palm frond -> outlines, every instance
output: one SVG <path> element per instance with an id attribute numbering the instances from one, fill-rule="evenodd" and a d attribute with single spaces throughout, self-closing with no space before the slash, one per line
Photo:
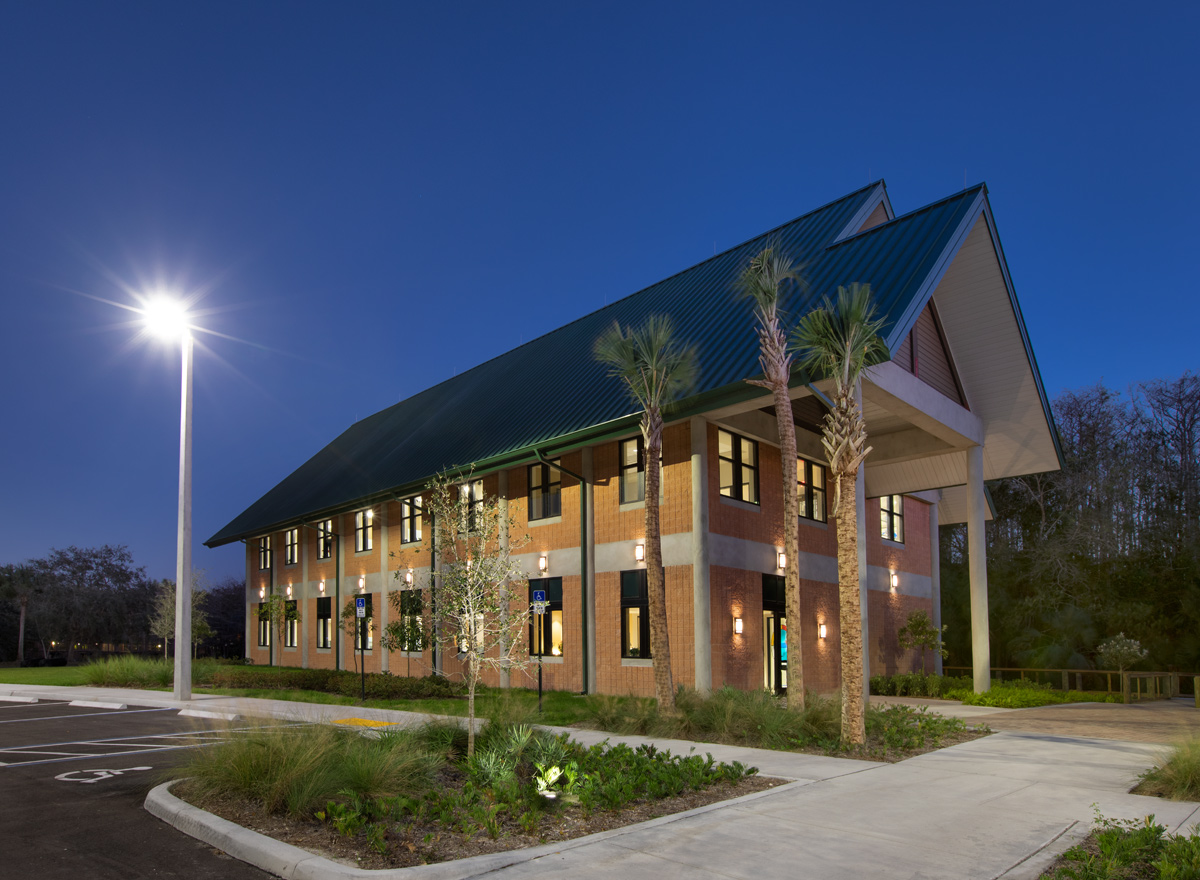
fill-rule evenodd
<path id="1" fill-rule="evenodd" d="M 876 316 L 876 308 L 869 285 L 854 283 L 846 287 L 839 286 L 835 303 L 825 296 L 820 307 L 810 312 L 801 319 L 791 337 L 791 348 L 796 352 L 799 365 L 815 378 L 833 378 L 839 388 L 855 383 L 865 367 L 886 359 L 891 355 L 879 334 L 884 321 Z"/>
<path id="2" fill-rule="evenodd" d="M 741 296 L 753 300 L 759 321 L 765 325 L 776 319 L 778 312 L 780 289 L 785 281 L 790 280 L 807 290 L 807 283 L 801 274 L 805 264 L 798 264 L 789 256 L 783 253 L 778 244 L 770 244 L 754 256 L 738 278 L 735 288 Z"/>
<path id="3" fill-rule="evenodd" d="M 642 410 L 656 410 L 689 392 L 694 385 L 697 373 L 697 355 L 695 347 L 675 339 L 672 322 L 668 316 L 650 315 L 640 327 L 623 327 L 617 322 L 594 342 L 594 354 L 597 360 L 609 368 L 609 374 L 623 381 L 631 395 Z"/>

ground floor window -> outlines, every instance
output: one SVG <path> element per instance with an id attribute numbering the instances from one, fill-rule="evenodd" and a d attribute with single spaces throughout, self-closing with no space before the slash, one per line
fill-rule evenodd
<path id="1" fill-rule="evenodd" d="M 530 638 L 530 655 L 563 656 L 563 629 L 562 578 L 529 579 L 529 599 L 533 603 L 535 591 L 544 591 L 547 604 L 544 614 L 531 614 Z"/>
<path id="2" fill-rule="evenodd" d="M 372 594 L 366 594 L 366 618 L 354 618 L 354 624 L 355 639 L 354 646 L 355 650 L 362 650 L 364 630 L 366 639 L 365 650 L 373 650 L 373 611 Z"/>
<path id="3" fill-rule="evenodd" d="M 332 644 L 332 597 L 319 597 L 317 601 L 317 648 L 330 648 Z"/>
<path id="4" fill-rule="evenodd" d="M 423 613 L 423 597 L 422 592 L 419 588 L 400 591 L 399 605 L 401 629 L 400 638 L 400 650 L 404 652 L 421 652 L 424 648 Z"/>
<path id="5" fill-rule="evenodd" d="M 261 647 L 270 647 L 270 620 L 265 601 L 258 604 L 258 645 Z"/>
<path id="6" fill-rule="evenodd" d="M 621 657 L 626 658 L 651 658 L 650 626 L 649 622 L 648 605 L 647 573 L 645 569 L 621 571 Z"/>
<path id="7" fill-rule="evenodd" d="M 297 601 L 293 600 L 286 603 L 285 624 L 285 638 L 284 643 L 285 647 L 294 648 L 298 646 L 298 614 Z"/>

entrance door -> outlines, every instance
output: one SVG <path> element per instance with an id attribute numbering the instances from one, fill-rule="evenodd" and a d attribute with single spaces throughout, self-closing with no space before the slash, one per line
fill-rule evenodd
<path id="1" fill-rule="evenodd" d="M 784 601 L 784 578 L 772 575 L 763 575 L 763 652 L 764 686 L 767 690 L 779 694 L 786 694 L 788 661 L 787 626 Z"/>

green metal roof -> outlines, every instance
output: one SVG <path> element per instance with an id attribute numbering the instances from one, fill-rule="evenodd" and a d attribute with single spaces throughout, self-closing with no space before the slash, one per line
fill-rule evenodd
<path id="1" fill-rule="evenodd" d="M 893 350 L 910 328 L 945 265 L 947 253 L 967 220 L 976 217 L 987 193 L 982 184 L 841 241 L 849 222 L 886 194 L 881 180 L 471 369 L 354 424 L 204 543 L 212 547 L 263 534 L 416 488 L 438 472 L 475 465 L 486 467 L 533 456 L 532 449 L 557 450 L 617 430 L 628 430 L 639 416 L 622 385 L 591 357 L 593 341 L 615 321 L 634 325 L 650 314 L 670 314 L 679 337 L 697 345 L 700 371 L 693 396 L 676 407 L 677 412 L 711 407 L 713 399 L 757 394 L 743 380 L 759 374 L 758 346 L 748 305 L 733 294 L 733 284 L 750 258 L 771 241 L 803 263 L 809 291 L 790 285 L 782 297 L 783 312 L 796 318 L 841 284 L 869 282 L 885 318 L 884 336 Z"/>

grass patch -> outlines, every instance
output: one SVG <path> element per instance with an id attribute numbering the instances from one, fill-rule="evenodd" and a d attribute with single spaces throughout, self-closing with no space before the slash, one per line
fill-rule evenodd
<path id="1" fill-rule="evenodd" d="M 1163 797 L 1174 800 L 1200 801 L 1200 737 L 1177 743 L 1158 765 L 1142 775 L 1141 782 L 1134 791 L 1139 794 Z"/>
<path id="2" fill-rule="evenodd" d="M 85 667 L 8 667 L 0 669 L 0 683 L 9 684 L 36 685 L 69 687 L 74 686 L 84 686 L 88 684 L 84 671 Z"/>
<path id="3" fill-rule="evenodd" d="M 1152 815 L 1142 820 L 1111 820 L 1098 815 L 1096 825 L 1087 840 L 1063 854 L 1051 871 L 1042 875 L 1043 880 L 1115 880 L 1121 878 L 1157 878 L 1161 880 L 1193 880 L 1200 877 L 1200 832 L 1195 825 L 1190 835 L 1167 835 L 1164 826 L 1156 824 Z"/>

